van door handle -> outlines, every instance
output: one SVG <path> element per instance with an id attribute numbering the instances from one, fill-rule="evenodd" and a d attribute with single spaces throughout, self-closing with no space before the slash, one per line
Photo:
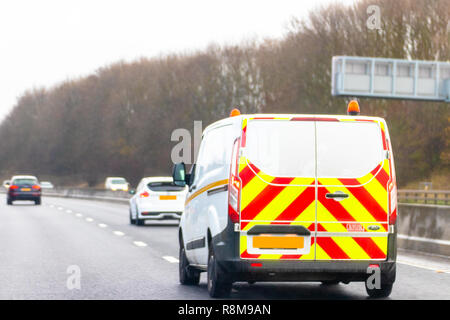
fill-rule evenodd
<path id="1" fill-rule="evenodd" d="M 337 191 L 333 193 L 326 193 L 325 197 L 328 199 L 333 199 L 337 201 L 339 201 L 341 200 L 349 197 L 349 195 L 341 191 Z"/>

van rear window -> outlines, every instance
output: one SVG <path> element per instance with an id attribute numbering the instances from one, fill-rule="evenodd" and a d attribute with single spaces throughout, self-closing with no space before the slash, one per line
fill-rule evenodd
<path id="1" fill-rule="evenodd" d="M 278 177 L 315 177 L 315 130 L 313 121 L 295 121 L 273 120 L 250 120 L 247 125 L 246 157 L 260 169 L 267 174 Z"/>
<path id="2" fill-rule="evenodd" d="M 318 177 L 355 178 L 361 177 L 367 174 L 375 168 L 383 159 L 383 149 L 381 131 L 378 123 L 372 122 L 347 121 L 341 122 L 322 122 L 318 121 L 316 124 L 317 140 L 317 169 Z"/>

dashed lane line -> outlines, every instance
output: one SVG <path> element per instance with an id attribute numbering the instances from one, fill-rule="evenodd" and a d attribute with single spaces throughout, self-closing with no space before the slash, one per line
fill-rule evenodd
<path id="1" fill-rule="evenodd" d="M 169 262 L 172 263 L 177 263 L 180 261 L 176 258 L 171 256 L 163 256 L 163 260 L 164 259 Z"/>
<path id="2" fill-rule="evenodd" d="M 133 244 L 139 247 L 146 247 L 147 245 L 147 244 L 141 241 L 136 241 L 132 242 L 135 243 Z"/>

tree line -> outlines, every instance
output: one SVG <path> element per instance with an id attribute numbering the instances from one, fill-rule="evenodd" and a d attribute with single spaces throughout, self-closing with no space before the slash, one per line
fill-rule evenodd
<path id="1" fill-rule="evenodd" d="M 238 45 L 220 46 L 215 44 L 191 54 L 171 54 L 159 57 L 141 59 L 131 62 L 118 62 L 100 69 L 88 76 L 63 82 L 51 88 L 36 88 L 25 92 L 0 126 L 0 174 L 6 178 L 13 173 L 32 173 L 42 177 L 55 177 L 64 184 L 86 183 L 93 186 L 103 181 L 106 176 L 124 176 L 134 184 L 143 176 L 156 175 L 170 175 L 171 166 L 170 151 L 176 143 L 170 141 L 171 133 L 178 128 L 186 128 L 192 132 L 194 120 L 201 120 L 204 127 L 214 121 L 226 117 L 234 106 L 239 106 L 243 113 L 267 112 L 280 113 L 346 114 L 346 98 L 331 97 L 331 58 L 335 55 L 348 55 L 446 61 L 450 61 L 450 7 L 447 0 L 362 0 L 351 6 L 334 4 L 311 11 L 307 19 L 293 19 L 283 38 L 243 42 Z M 450 116 L 448 103 L 374 99 L 360 99 L 362 114 L 384 117 L 388 122 L 396 158 L 397 175 L 400 187 L 410 182 L 429 178 L 435 172 L 449 173 L 450 157 Z M 381 27 L 373 30 L 366 27 L 368 5 L 378 5 L 381 10 Z"/>

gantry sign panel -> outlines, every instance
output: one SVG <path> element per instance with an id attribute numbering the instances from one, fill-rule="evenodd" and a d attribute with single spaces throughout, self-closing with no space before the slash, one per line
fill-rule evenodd
<path id="1" fill-rule="evenodd" d="M 332 60 L 332 96 L 346 96 L 384 98 L 396 98 L 400 99 L 442 101 L 450 102 L 450 63 L 446 62 L 409 60 L 346 56 L 335 56 Z"/>

